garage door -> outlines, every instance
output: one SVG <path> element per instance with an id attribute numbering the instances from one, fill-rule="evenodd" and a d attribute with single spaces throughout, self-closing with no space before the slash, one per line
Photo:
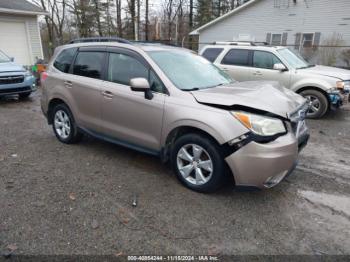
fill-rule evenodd
<path id="1" fill-rule="evenodd" d="M 19 63 L 23 65 L 30 65 L 31 63 L 29 48 L 28 43 L 25 22 L 15 22 L 1 21 L 0 19 L 0 50 L 4 51 L 8 56 L 15 58 L 15 62 Z"/>

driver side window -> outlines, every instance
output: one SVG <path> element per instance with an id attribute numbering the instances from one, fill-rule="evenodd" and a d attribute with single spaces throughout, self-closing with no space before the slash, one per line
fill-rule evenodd
<path id="1" fill-rule="evenodd" d="M 281 63 L 281 61 L 273 54 L 269 52 L 261 51 L 254 51 L 253 60 L 253 67 L 265 69 L 273 69 L 274 64 Z"/>
<path id="2" fill-rule="evenodd" d="M 131 56 L 123 54 L 117 53 L 110 53 L 109 57 L 108 76 L 108 81 L 113 82 L 120 84 L 129 86 L 131 78 L 139 78 L 139 77 L 143 78 L 148 79 L 152 91 L 159 92 L 163 92 L 164 88 L 162 83 L 153 71 L 153 70 L 148 68 L 138 60 Z"/>

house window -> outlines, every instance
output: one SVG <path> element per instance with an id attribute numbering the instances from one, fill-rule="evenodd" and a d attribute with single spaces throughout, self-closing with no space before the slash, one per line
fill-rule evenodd
<path id="1" fill-rule="evenodd" d="M 271 45 L 281 45 L 282 38 L 282 34 L 272 34 L 271 41 Z"/>
<path id="2" fill-rule="evenodd" d="M 302 47 L 307 48 L 309 48 L 313 46 L 314 34 L 312 33 L 303 33 L 302 36 L 302 41 L 301 43 Z"/>

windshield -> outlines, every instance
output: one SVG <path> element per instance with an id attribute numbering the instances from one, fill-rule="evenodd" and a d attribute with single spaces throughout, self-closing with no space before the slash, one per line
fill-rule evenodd
<path id="1" fill-rule="evenodd" d="M 151 57 L 157 64 L 177 88 L 185 91 L 203 89 L 229 84 L 235 81 L 225 73 L 203 57 L 189 52 L 179 51 L 152 51 L 148 52 Z"/>
<path id="2" fill-rule="evenodd" d="M 0 52 L 0 63 L 9 62 L 10 62 L 10 58 L 1 51 Z"/>
<path id="3" fill-rule="evenodd" d="M 294 68 L 299 69 L 311 67 L 313 65 L 311 65 L 303 59 L 300 55 L 293 52 L 289 49 L 288 48 L 285 48 L 277 50 L 282 57 L 288 62 L 288 64 Z"/>

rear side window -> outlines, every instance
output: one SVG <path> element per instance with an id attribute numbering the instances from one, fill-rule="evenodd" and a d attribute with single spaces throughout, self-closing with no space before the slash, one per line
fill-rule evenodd
<path id="1" fill-rule="evenodd" d="M 231 65 L 245 66 L 249 66 L 249 50 L 239 49 L 231 49 L 225 56 L 222 61 L 222 64 Z"/>
<path id="2" fill-rule="evenodd" d="M 79 52 L 76 58 L 73 69 L 73 74 L 81 76 L 89 77 L 90 78 L 101 79 L 102 77 L 103 66 L 104 64 L 105 52 Z"/>
<path id="3" fill-rule="evenodd" d="M 216 59 L 220 54 L 223 50 L 223 48 L 208 48 L 203 52 L 202 56 L 211 62 L 214 62 Z"/>
<path id="4" fill-rule="evenodd" d="M 54 67 L 58 69 L 58 70 L 62 72 L 67 73 L 69 72 L 69 69 L 73 61 L 77 48 L 71 48 L 63 50 L 60 54 L 59 54 L 54 62 Z"/>

